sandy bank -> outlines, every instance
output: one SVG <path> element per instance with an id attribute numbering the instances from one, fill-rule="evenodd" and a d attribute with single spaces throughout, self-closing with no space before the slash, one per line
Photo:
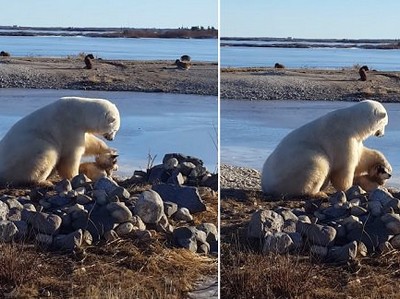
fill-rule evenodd
<path id="1" fill-rule="evenodd" d="M 158 92 L 205 95 L 217 95 L 218 90 L 217 77 L 218 69 L 216 63 L 194 62 L 189 70 L 181 70 L 176 68 L 172 61 L 142 61 L 110 60 L 93 60 L 93 69 L 85 69 L 83 57 L 59 58 L 48 58 L 26 57 L 20 58 L 0 57 L 0 88 L 28 88 L 51 89 L 73 89 L 119 91 Z"/>
<path id="2" fill-rule="evenodd" d="M 358 68 L 351 68 L 339 70 L 295 69 L 288 69 L 278 70 L 271 68 L 221 68 L 221 98 L 226 99 L 267 100 L 337 100 L 356 101 L 366 99 L 371 99 L 383 102 L 398 102 L 400 94 L 400 72 L 389 72 L 369 71 L 367 74 L 367 81 L 359 81 Z"/>

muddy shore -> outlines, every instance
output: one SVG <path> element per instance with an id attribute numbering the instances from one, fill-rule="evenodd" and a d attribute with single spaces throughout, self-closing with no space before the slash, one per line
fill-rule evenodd
<path id="1" fill-rule="evenodd" d="M 0 57 L 0 88 L 23 88 L 56 89 L 98 90 L 111 91 L 163 92 L 168 93 L 207 95 L 218 95 L 218 70 L 217 63 L 193 62 L 190 70 L 180 70 L 170 61 L 138 61 L 116 60 L 103 60 L 97 59 L 93 60 L 93 69 L 85 69 L 84 57 L 75 56 L 64 58 L 12 57 Z"/>
<path id="2" fill-rule="evenodd" d="M 367 81 L 361 81 L 357 67 L 338 70 L 300 69 L 249 68 L 221 68 L 221 99 L 228 99 L 257 100 L 324 100 L 331 101 L 335 100 L 356 101 L 367 99 L 377 100 L 383 102 L 398 102 L 400 97 L 400 72 L 389 72 L 371 71 L 367 72 Z"/>

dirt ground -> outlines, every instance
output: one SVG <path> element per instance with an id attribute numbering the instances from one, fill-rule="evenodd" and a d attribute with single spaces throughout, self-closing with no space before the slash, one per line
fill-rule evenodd
<path id="1" fill-rule="evenodd" d="M 371 70 L 367 72 L 367 81 L 361 81 L 358 71 L 358 65 L 354 67 L 340 70 L 294 69 L 254 68 L 223 68 L 221 71 L 221 98 L 226 99 L 263 100 L 337 100 L 356 101 L 366 99 L 377 100 L 383 102 L 398 102 L 400 95 L 400 72 L 383 72 Z"/>
<path id="2" fill-rule="evenodd" d="M 27 57 L 20 58 L 10 57 L 0 57 L 0 88 L 28 88 L 51 89 L 75 89 L 117 91 L 158 92 L 206 95 L 218 95 L 218 71 L 217 64 L 193 61 L 189 70 L 180 70 L 174 65 L 174 61 L 138 61 L 93 59 L 93 69 L 86 69 L 83 55 L 77 57 L 73 56 L 66 58 L 49 58 Z"/>

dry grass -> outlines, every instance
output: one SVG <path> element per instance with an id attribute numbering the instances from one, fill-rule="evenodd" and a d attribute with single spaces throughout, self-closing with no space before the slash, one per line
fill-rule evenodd
<path id="1" fill-rule="evenodd" d="M 283 205 L 289 207 L 295 207 L 303 205 L 303 201 L 273 201 L 264 197 L 260 192 L 241 190 L 221 190 L 221 236 L 221 298 L 265 298 L 269 299 L 282 298 L 330 298 L 334 299 L 349 298 L 400 298 L 398 290 L 398 284 L 400 277 L 400 253 L 396 251 L 389 252 L 383 255 L 363 258 L 359 260 L 360 270 L 355 272 L 353 265 L 345 265 L 323 264 L 311 259 L 306 252 L 300 252 L 287 255 L 279 255 L 273 254 L 261 255 L 260 244 L 251 243 L 246 237 L 247 224 L 252 214 L 259 208 L 272 208 L 278 205 Z"/>

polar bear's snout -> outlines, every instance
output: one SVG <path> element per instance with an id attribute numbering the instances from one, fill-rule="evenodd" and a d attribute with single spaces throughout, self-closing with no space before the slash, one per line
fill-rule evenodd
<path id="1" fill-rule="evenodd" d="M 376 131 L 374 135 L 377 137 L 381 137 L 384 136 L 384 129 L 379 129 L 381 130 Z"/>
<path id="2" fill-rule="evenodd" d="M 103 137 L 108 140 L 110 141 L 114 140 L 116 133 L 116 131 L 112 131 L 114 132 L 108 133 L 103 134 Z"/>

